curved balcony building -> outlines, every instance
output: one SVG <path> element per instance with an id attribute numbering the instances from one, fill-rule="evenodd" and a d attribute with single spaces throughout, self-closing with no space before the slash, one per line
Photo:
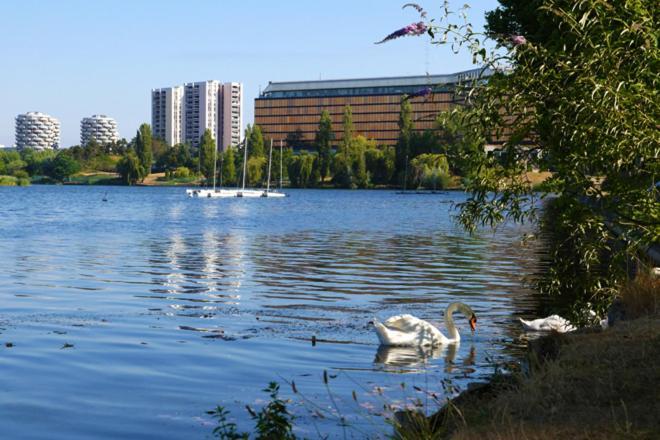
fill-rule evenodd
<path id="1" fill-rule="evenodd" d="M 15 142 L 18 149 L 32 148 L 40 150 L 58 148 L 60 141 L 60 124 L 59 120 L 46 114 L 38 112 L 30 112 L 16 116 L 16 125 Z"/>
<path id="2" fill-rule="evenodd" d="M 105 115 L 94 115 L 90 117 L 83 118 L 81 122 L 81 146 L 86 146 L 94 138 L 98 144 L 105 145 L 115 142 L 119 139 L 119 137 L 116 120 Z"/>

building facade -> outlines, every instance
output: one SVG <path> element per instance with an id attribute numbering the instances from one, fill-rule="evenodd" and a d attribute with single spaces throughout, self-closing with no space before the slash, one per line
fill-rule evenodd
<path id="1" fill-rule="evenodd" d="M 305 142 L 313 142 L 322 111 L 327 110 L 332 120 L 335 145 L 343 138 L 342 116 L 347 105 L 351 107 L 355 133 L 377 141 L 381 145 L 392 145 L 397 142 L 399 132 L 398 121 L 403 97 L 408 94 L 412 107 L 414 130 L 421 131 L 434 129 L 436 117 L 440 112 L 449 110 L 462 99 L 456 95 L 456 85 L 490 74 L 478 69 L 447 75 L 439 75 L 291 82 L 271 82 L 255 101 L 255 123 L 261 127 L 264 137 L 276 140 L 285 139 L 287 135 L 300 132 Z"/>
<path id="2" fill-rule="evenodd" d="M 222 84 L 221 95 L 220 101 L 222 106 L 220 124 L 220 128 L 222 132 L 222 142 L 223 150 L 232 145 L 236 146 L 242 141 L 243 129 L 243 121 L 242 117 L 243 111 L 243 87 L 241 83 L 232 82 Z"/>
<path id="3" fill-rule="evenodd" d="M 114 143 L 119 139 L 119 135 L 116 120 L 105 115 L 94 115 L 90 117 L 83 118 L 81 122 L 81 146 L 87 146 L 93 138 L 99 145 L 105 145 Z"/>
<path id="4" fill-rule="evenodd" d="M 168 88 L 153 89 L 151 93 L 152 103 L 152 127 L 155 138 L 159 138 L 172 145 L 184 142 L 198 148 L 204 130 L 210 130 L 218 146 L 223 150 L 232 145 L 236 145 L 242 141 L 242 113 L 243 89 L 241 83 L 221 83 L 215 80 L 187 83 L 181 86 Z"/>
<path id="5" fill-rule="evenodd" d="M 170 145 L 175 145 L 182 142 L 182 112 L 183 90 L 182 86 L 157 89 L 152 90 L 152 131 L 155 138 L 161 139 Z"/>
<path id="6" fill-rule="evenodd" d="M 46 114 L 38 112 L 28 112 L 28 113 L 17 115 L 16 120 L 15 142 L 18 149 L 31 148 L 42 150 L 59 148 L 60 142 L 60 124 L 59 120 Z"/>

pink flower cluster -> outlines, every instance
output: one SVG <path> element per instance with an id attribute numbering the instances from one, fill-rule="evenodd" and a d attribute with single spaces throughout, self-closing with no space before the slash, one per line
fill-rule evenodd
<path id="1" fill-rule="evenodd" d="M 380 44 L 400 37 L 407 36 L 417 36 L 422 35 L 427 32 L 428 28 L 424 22 L 416 22 L 418 23 L 413 23 L 390 34 L 380 41 L 374 44 Z"/>
<path id="2" fill-rule="evenodd" d="M 511 42 L 515 48 L 515 46 L 523 45 L 527 43 L 527 41 L 525 37 L 521 35 L 512 35 L 510 38 Z"/>

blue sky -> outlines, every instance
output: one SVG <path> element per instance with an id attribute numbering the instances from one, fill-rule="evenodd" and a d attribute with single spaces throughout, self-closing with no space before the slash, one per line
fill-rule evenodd
<path id="1" fill-rule="evenodd" d="M 150 89 L 209 79 L 244 82 L 244 122 L 252 123 L 254 99 L 269 81 L 283 81 L 425 74 L 428 66 L 429 73 L 448 73 L 473 67 L 467 54 L 454 55 L 448 47 L 429 47 L 427 36 L 402 38 L 382 45 L 372 44 L 392 31 L 418 19 L 416 12 L 410 8 L 401 10 L 405 0 L 335 0 L 331 1 L 285 0 L 276 1 L 170 0 L 1 0 L 0 5 L 0 143 L 10 147 L 14 142 L 14 119 L 17 114 L 29 111 L 42 111 L 60 119 L 62 126 L 62 146 L 70 146 L 79 143 L 79 124 L 83 117 L 101 113 L 117 118 L 121 136 L 130 139 L 141 122 L 150 122 Z M 496 0 L 471 1 L 470 19 L 477 28 L 482 28 L 484 11 L 497 7 Z M 433 16 L 440 17 L 442 0 L 418 2 Z M 464 0 L 449 2 L 455 9 L 465 4 Z"/>

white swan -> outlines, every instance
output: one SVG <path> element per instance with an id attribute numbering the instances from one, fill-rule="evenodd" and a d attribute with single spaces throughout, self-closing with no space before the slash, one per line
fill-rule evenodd
<path id="1" fill-rule="evenodd" d="M 571 332 L 577 329 L 569 322 L 569 321 L 557 315 L 553 315 L 543 318 L 527 321 L 520 318 L 519 319 L 522 324 L 524 329 L 528 331 L 555 331 L 561 333 Z"/>
<path id="2" fill-rule="evenodd" d="M 456 343 L 460 341 L 460 336 L 453 320 L 453 313 L 457 311 L 468 317 L 472 332 L 476 327 L 477 318 L 470 307 L 462 303 L 454 302 L 447 307 L 444 318 L 449 335 L 449 338 L 445 336 L 434 326 L 428 322 L 408 314 L 393 316 L 382 323 L 374 319 L 375 329 L 381 344 L 388 346 L 434 346 L 444 344 Z"/>

